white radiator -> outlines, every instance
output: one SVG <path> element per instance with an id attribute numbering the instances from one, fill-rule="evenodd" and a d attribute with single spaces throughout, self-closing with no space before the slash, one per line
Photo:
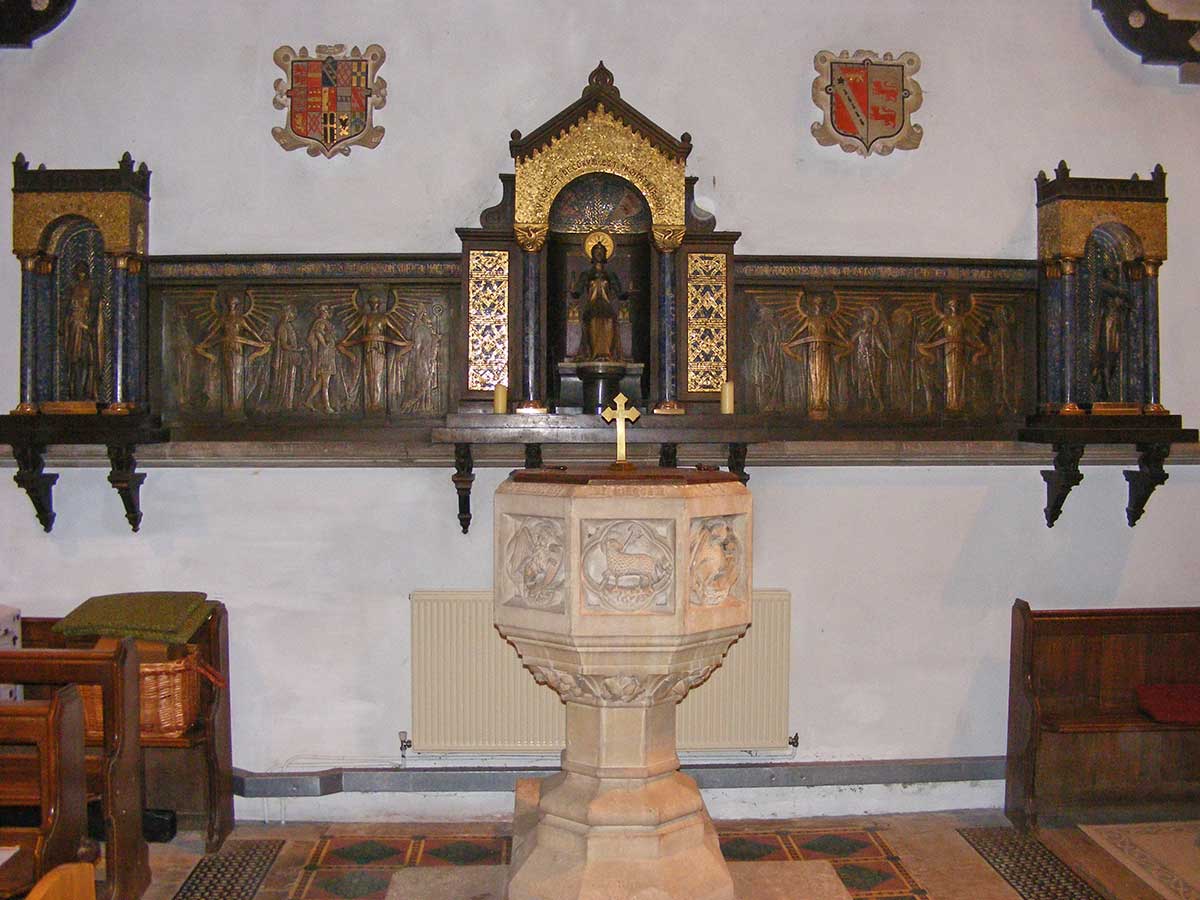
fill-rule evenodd
<path id="1" fill-rule="evenodd" d="M 563 748 L 564 710 L 556 692 L 538 684 L 522 666 L 515 650 L 492 627 L 492 592 L 421 591 L 412 593 L 412 741 L 416 751 L 489 753 L 504 752 L 548 753 Z M 700 689 L 692 691 L 679 707 L 678 744 L 681 750 L 782 749 L 787 742 L 790 644 L 790 593 L 765 589 L 753 593 L 753 626 L 731 649 L 723 664 Z"/>

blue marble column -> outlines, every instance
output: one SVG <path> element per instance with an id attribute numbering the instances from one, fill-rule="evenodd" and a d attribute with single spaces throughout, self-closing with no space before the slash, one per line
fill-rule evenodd
<path id="1" fill-rule="evenodd" d="M 1160 389 L 1159 322 L 1159 302 L 1158 273 L 1161 262 L 1157 260 L 1145 259 L 1144 320 L 1145 373 L 1144 378 L 1145 396 L 1149 412 L 1163 412 Z"/>
<path id="2" fill-rule="evenodd" d="M 541 394 L 543 359 L 540 350 L 542 343 L 542 317 L 541 264 L 544 238 L 535 249 L 524 248 L 522 252 L 522 365 L 523 377 L 521 401 L 515 407 L 517 412 L 532 413 L 546 412 L 546 408 Z"/>
<path id="3" fill-rule="evenodd" d="M 1077 386 L 1078 379 L 1076 346 L 1078 327 L 1078 260 L 1071 258 L 1062 258 L 1060 262 L 1062 271 L 1062 285 L 1061 290 L 1062 304 L 1063 377 L 1062 392 L 1063 404 L 1060 412 L 1071 414 L 1082 411 L 1078 405 Z"/>
<path id="4" fill-rule="evenodd" d="M 36 387 L 37 368 L 36 363 L 36 285 L 38 256 L 21 258 L 20 342 L 19 371 L 20 386 L 18 407 L 13 412 L 27 414 L 36 413 L 36 405 L 39 399 Z"/>
<path id="5" fill-rule="evenodd" d="M 658 252 L 659 270 L 659 295 L 658 299 L 659 325 L 659 363 L 660 401 L 655 408 L 655 413 L 666 414 L 684 412 L 678 401 L 678 362 L 677 358 L 678 332 L 676 309 L 676 255 L 674 249 L 664 250 L 660 248 Z"/>
<path id="6" fill-rule="evenodd" d="M 1148 280 L 1145 276 L 1145 265 L 1140 261 L 1123 264 L 1130 288 L 1130 302 L 1127 332 L 1123 345 L 1121 401 L 1141 403 L 1146 403 L 1145 356 L 1145 313 Z"/>
<path id="7" fill-rule="evenodd" d="M 130 306 L 128 270 L 129 257 L 123 256 L 109 256 L 107 269 L 110 282 L 111 310 L 111 321 L 110 344 L 113 362 L 113 392 L 110 407 L 120 410 L 126 409 L 132 401 L 128 394 L 128 379 L 127 370 L 130 364 Z"/>
<path id="8" fill-rule="evenodd" d="M 122 355 L 124 366 L 124 392 L 125 402 L 144 407 L 148 398 L 146 363 L 148 358 L 146 319 L 147 311 L 147 290 L 142 260 L 130 256 L 124 269 L 117 268 L 118 278 L 123 271 L 125 279 L 125 311 L 126 317 L 124 331 L 125 346 Z"/>
<path id="9" fill-rule="evenodd" d="M 33 367 L 35 403 L 57 399 L 55 379 L 55 364 L 59 330 L 58 325 L 58 312 L 53 293 L 53 285 L 56 260 L 48 256 L 39 256 L 32 274 L 31 300 L 33 308 Z"/>

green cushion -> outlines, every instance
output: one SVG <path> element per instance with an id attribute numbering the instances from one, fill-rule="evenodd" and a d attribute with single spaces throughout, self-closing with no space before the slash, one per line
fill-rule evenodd
<path id="1" fill-rule="evenodd" d="M 93 636 L 128 637 L 177 644 L 186 643 L 209 616 L 215 604 L 207 601 L 204 592 L 168 592 L 161 591 L 111 594 L 91 597 L 57 623 L 53 629 L 68 637 Z"/>

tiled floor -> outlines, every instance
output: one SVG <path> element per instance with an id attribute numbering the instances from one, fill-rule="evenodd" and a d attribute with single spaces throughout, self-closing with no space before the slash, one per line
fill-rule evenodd
<path id="1" fill-rule="evenodd" d="M 957 828 L 1008 825 L 999 811 L 958 812 L 761 821 L 717 822 L 719 832 L 767 835 L 796 832 L 875 829 L 902 864 L 903 873 L 931 900 L 1020 900 L 1018 894 L 958 835 Z M 334 852 L 340 847 L 355 845 L 350 839 L 378 839 L 360 853 L 377 854 L 380 873 L 387 874 L 389 864 L 404 865 L 398 854 L 419 852 L 401 847 L 406 836 L 421 835 L 426 850 L 442 846 L 438 836 L 471 835 L 483 838 L 508 834 L 508 824 L 317 823 L 265 824 L 248 822 L 239 824 L 231 839 L 282 839 L 286 842 L 255 900 L 291 900 L 300 895 L 315 897 L 322 894 L 314 885 L 314 866 L 319 862 L 321 871 L 332 869 L 347 855 Z M 1142 900 L 1155 895 L 1136 893 L 1136 880 L 1128 881 L 1128 874 L 1084 839 L 1076 828 L 1050 834 L 1044 841 L 1104 895 L 1121 900 Z M 144 900 L 170 900 L 204 851 L 198 834 L 182 833 L 172 843 L 151 845 L 153 882 Z M 792 856 L 821 856 L 821 843 Z M 906 890 L 900 896 L 914 896 Z"/>

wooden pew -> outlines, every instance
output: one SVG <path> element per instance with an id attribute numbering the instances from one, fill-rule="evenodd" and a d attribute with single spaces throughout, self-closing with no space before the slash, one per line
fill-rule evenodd
<path id="1" fill-rule="evenodd" d="M 1024 600 L 1015 601 L 1012 618 L 1005 813 L 1020 828 L 1037 826 L 1039 815 L 1077 821 L 1116 817 L 1167 817 L 1200 800 L 1200 725 L 1157 722 L 1139 711 L 1135 689 L 1142 684 L 1200 683 L 1200 607 L 1033 611 Z"/>
<path id="2" fill-rule="evenodd" d="M 144 807 L 143 763 L 139 739 L 139 688 L 137 652 L 133 640 L 125 639 L 112 651 L 73 649 L 27 649 L 0 651 L 0 682 L 51 686 L 92 684 L 101 686 L 104 720 L 99 777 L 103 813 L 107 834 L 105 863 L 106 881 L 99 894 L 106 900 L 138 900 L 150 883 L 148 848 L 142 833 L 142 811 Z"/>
<path id="3" fill-rule="evenodd" d="M 76 861 L 85 835 L 86 819 L 83 706 L 77 688 L 69 686 L 58 689 L 50 700 L 0 703 L 0 744 L 10 749 L 8 756 L 0 760 L 0 807 L 30 807 L 39 811 L 38 825 L 0 827 L 0 846 L 19 847 L 18 854 L 0 868 L 0 899 L 26 892 L 53 867 Z"/>
<path id="4" fill-rule="evenodd" d="M 41 879 L 25 900 L 96 900 L 95 885 L 95 867 L 89 863 L 72 863 L 60 866 Z"/>
<path id="5" fill-rule="evenodd" d="M 142 737 L 145 772 L 146 805 L 150 808 L 175 810 L 182 828 L 203 829 L 206 834 L 206 853 L 215 853 L 233 828 L 234 818 L 229 677 L 228 615 L 225 605 L 215 602 L 213 611 L 188 642 L 197 646 L 200 660 L 224 679 L 226 686 L 218 686 L 205 679 L 200 682 L 200 720 L 196 728 L 181 738 Z M 59 618 L 24 617 L 22 621 L 22 643 L 27 648 L 91 647 L 95 638 L 67 639 L 53 629 Z"/>

